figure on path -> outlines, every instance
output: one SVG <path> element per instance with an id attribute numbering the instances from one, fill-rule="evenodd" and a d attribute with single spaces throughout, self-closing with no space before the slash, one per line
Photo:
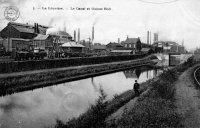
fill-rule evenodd
<path id="1" fill-rule="evenodd" d="M 134 91 L 136 95 L 139 95 L 139 86 L 140 86 L 138 82 L 136 81 L 138 80 L 135 80 L 134 87 Z"/>

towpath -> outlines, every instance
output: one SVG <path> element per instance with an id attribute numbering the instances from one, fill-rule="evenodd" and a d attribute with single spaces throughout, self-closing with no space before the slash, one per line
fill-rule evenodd
<path id="1" fill-rule="evenodd" d="M 175 85 L 176 89 L 176 97 L 175 95 L 176 100 L 176 104 L 178 112 L 178 113 L 182 115 L 183 119 L 181 122 L 182 125 L 186 128 L 200 128 L 200 90 L 196 88 L 192 77 L 193 77 L 193 70 L 196 66 L 200 66 L 200 65 L 197 65 L 190 68 L 180 75 L 180 76 Z"/>

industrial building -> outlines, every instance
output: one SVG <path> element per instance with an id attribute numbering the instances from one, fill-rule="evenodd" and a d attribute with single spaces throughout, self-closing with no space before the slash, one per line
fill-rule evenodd
<path id="1" fill-rule="evenodd" d="M 162 48 L 162 52 L 167 53 L 185 53 L 186 51 L 183 45 L 179 45 L 179 44 L 173 41 L 156 41 L 153 43 L 153 47 L 154 46 L 161 48 Z"/>

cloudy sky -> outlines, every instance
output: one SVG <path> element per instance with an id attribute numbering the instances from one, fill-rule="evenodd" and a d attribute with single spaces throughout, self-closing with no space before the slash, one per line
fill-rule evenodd
<path id="1" fill-rule="evenodd" d="M 73 35 L 73 31 L 80 28 L 81 34 L 81 39 L 88 40 L 88 37 L 91 37 L 91 31 L 93 24 L 95 27 L 95 42 L 99 42 L 103 44 L 108 44 L 111 40 L 116 42 L 119 37 L 121 41 L 126 39 L 127 35 L 130 37 L 140 37 L 142 41 L 146 43 L 147 33 L 148 29 L 152 34 L 152 41 L 153 39 L 153 33 L 157 32 L 159 36 L 159 40 L 170 40 L 178 42 L 181 45 L 183 40 L 185 45 L 187 49 L 191 49 L 196 47 L 200 47 L 200 0 L 39 0 L 0 0 L 0 30 L 5 27 L 8 22 L 4 16 L 4 11 L 6 7 L 11 5 L 15 6 L 19 9 L 20 13 L 20 17 L 15 22 L 34 24 L 32 23 L 36 22 L 43 25 L 51 26 L 55 29 L 63 30 L 66 28 L 67 32 Z M 92 8 L 110 8 L 110 10 L 92 10 Z M 78 8 L 90 8 L 90 10 L 78 10 Z M 62 10 L 52 9 L 48 9 L 48 7 L 57 8 L 62 8 Z"/>

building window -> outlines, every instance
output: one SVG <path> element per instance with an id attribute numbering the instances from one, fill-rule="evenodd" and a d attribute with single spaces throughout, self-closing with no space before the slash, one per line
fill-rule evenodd
<path id="1" fill-rule="evenodd" d="M 129 44 L 130 49 L 131 48 L 131 44 Z"/>
<path id="2" fill-rule="evenodd" d="M 129 46 L 127 45 L 129 44 L 125 44 L 125 47 Z"/>

